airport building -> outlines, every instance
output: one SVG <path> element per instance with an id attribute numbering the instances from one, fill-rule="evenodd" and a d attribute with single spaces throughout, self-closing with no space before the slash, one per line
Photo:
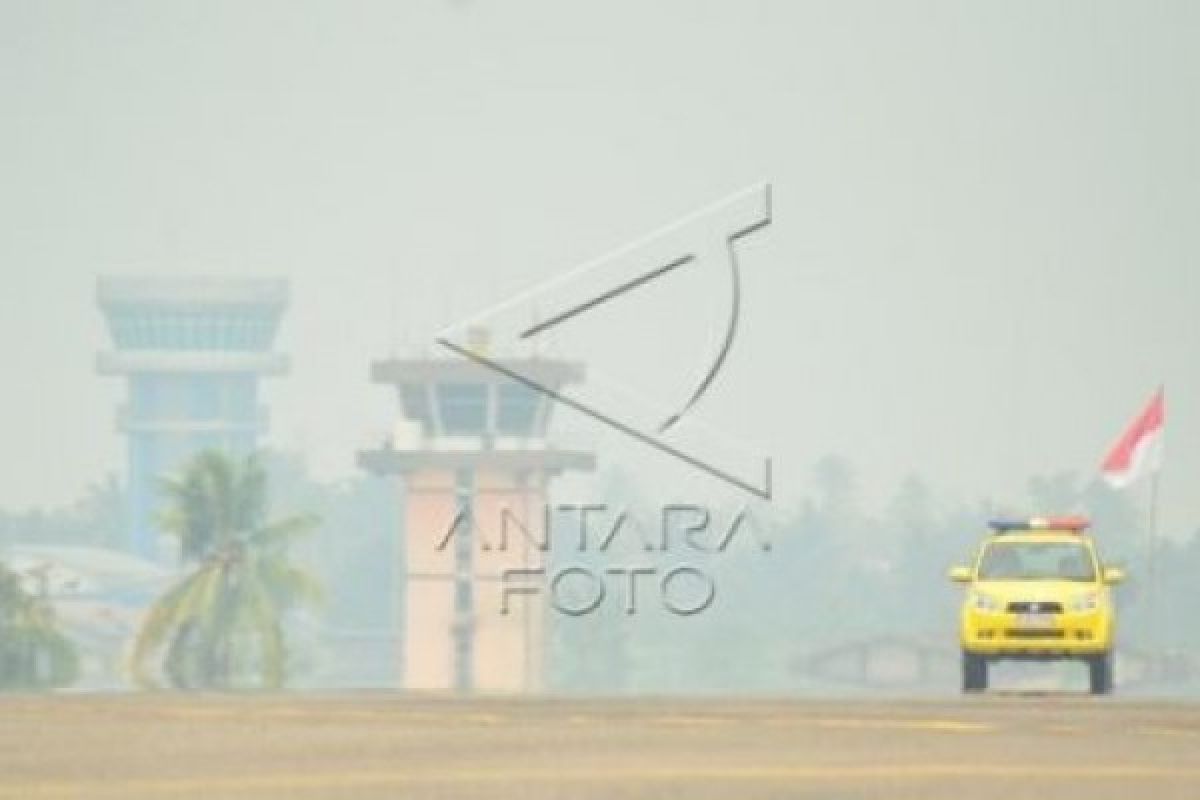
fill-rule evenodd
<path id="1" fill-rule="evenodd" d="M 380 360 L 371 366 L 372 380 L 395 388 L 402 413 L 393 433 L 380 447 L 359 453 L 359 465 L 376 474 L 399 476 L 402 508 L 400 604 L 403 623 L 400 684 L 406 688 L 531 692 L 543 687 L 545 625 L 543 596 L 507 599 L 500 583 L 508 570 L 536 570 L 543 567 L 547 551 L 538 547 L 549 482 L 566 469 L 592 469 L 595 460 L 589 452 L 557 448 L 546 439 L 552 404 L 547 395 L 464 358 L 416 358 Z M 580 364 L 547 358 L 496 358 L 498 363 L 551 389 L 583 379 Z M 486 341 L 480 334 L 472 346 L 486 351 Z"/>
<path id="2" fill-rule="evenodd" d="M 259 379 L 287 371 L 287 358 L 271 350 L 289 292 L 285 281 L 208 278 L 100 278 L 96 297 L 106 320 L 113 348 L 98 355 L 98 373 L 127 379 L 127 401 L 117 410 L 117 427 L 128 441 L 129 551 L 159 561 L 165 554 L 154 522 L 161 504 L 161 479 L 202 449 L 218 449 L 233 453 L 251 453 L 268 424 L 267 410 L 259 401 Z"/>

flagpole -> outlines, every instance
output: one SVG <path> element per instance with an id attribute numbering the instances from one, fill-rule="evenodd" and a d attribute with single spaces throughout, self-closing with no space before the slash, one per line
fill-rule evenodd
<path id="1" fill-rule="evenodd" d="M 1151 474 L 1147 537 L 1147 626 L 1152 662 L 1157 661 L 1159 641 L 1157 557 L 1158 498 L 1159 490 L 1159 470 L 1155 469 Z"/>
<path id="2" fill-rule="evenodd" d="M 1160 632 L 1160 592 L 1158 572 L 1158 558 L 1157 554 L 1159 487 L 1164 444 L 1161 430 L 1149 465 L 1151 470 L 1150 499 L 1148 527 L 1148 559 L 1147 563 L 1148 589 L 1148 625 L 1152 659 L 1159 660 L 1161 643 Z M 1165 385 L 1160 383 L 1156 395 L 1161 404 L 1165 392 Z"/>
<path id="3" fill-rule="evenodd" d="M 1161 383 L 1150 401 L 1114 444 L 1101 465 L 1102 474 L 1114 488 L 1122 488 L 1143 477 L 1147 469 L 1151 474 L 1149 493 L 1149 507 L 1145 522 L 1145 584 L 1140 605 L 1144 605 L 1145 644 L 1152 658 L 1156 657 L 1159 644 L 1159 569 L 1157 552 L 1158 526 L 1159 475 L 1161 468 L 1163 431 L 1165 420 L 1165 388 Z"/>

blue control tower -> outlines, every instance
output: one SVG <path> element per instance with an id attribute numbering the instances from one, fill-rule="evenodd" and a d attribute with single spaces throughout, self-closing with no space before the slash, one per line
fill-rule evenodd
<path id="1" fill-rule="evenodd" d="M 198 451 L 212 448 L 238 454 L 251 452 L 267 426 L 267 410 L 258 403 L 259 377 L 287 372 L 287 358 L 270 350 L 289 294 L 286 281 L 207 278 L 100 278 L 96 294 L 115 348 L 98 356 L 98 373 L 126 377 L 128 388 L 127 402 L 118 409 L 117 427 L 128 439 L 129 550 L 143 556 L 158 559 L 162 556 L 155 519 L 162 502 L 160 481 Z"/>

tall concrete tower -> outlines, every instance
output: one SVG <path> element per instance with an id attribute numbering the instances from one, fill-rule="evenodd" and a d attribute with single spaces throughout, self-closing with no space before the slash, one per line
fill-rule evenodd
<path id="1" fill-rule="evenodd" d="M 535 692 L 543 682 L 544 595 L 512 602 L 505 611 L 501 580 L 506 569 L 539 569 L 547 555 L 535 543 L 544 532 L 544 509 L 548 480 L 565 469 L 591 469 L 595 461 L 590 453 L 556 448 L 546 441 L 546 432 L 552 404 L 545 395 L 486 368 L 462 359 L 388 359 L 372 364 L 372 380 L 396 387 L 403 414 L 393 435 L 380 448 L 359 453 L 359 465 L 375 473 L 402 476 L 404 579 L 399 582 L 404 623 L 401 682 L 406 688 Z M 580 365 L 557 360 L 496 358 L 501 364 L 535 378 L 541 386 L 556 387 L 583 378 Z"/>
<path id="2" fill-rule="evenodd" d="M 287 371 L 287 358 L 270 350 L 287 300 L 286 281 L 203 278 L 100 278 L 96 295 L 115 348 L 98 356 L 98 373 L 126 377 L 128 388 L 127 402 L 118 409 L 117 426 L 128 440 L 129 550 L 152 559 L 162 556 L 154 518 L 161 505 L 160 480 L 200 450 L 213 448 L 235 453 L 249 453 L 267 426 L 267 411 L 258 402 L 258 378 Z"/>

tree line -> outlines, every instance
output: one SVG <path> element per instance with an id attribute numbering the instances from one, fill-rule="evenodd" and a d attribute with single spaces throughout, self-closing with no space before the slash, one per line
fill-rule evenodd
<path id="1" fill-rule="evenodd" d="M 294 515 L 275 520 L 267 519 L 267 474 L 257 457 L 238 458 L 216 451 L 204 451 L 189 461 L 178 475 L 163 480 L 164 508 L 159 520 L 163 530 L 176 539 L 182 567 L 180 574 L 148 608 L 131 644 L 130 671 L 132 679 L 143 688 L 165 684 L 184 689 L 278 688 L 287 681 L 289 662 L 285 620 L 290 611 L 318 603 L 323 593 L 319 581 L 290 558 L 291 544 L 312 532 L 319 520 L 310 515 Z M 78 653 L 57 622 L 52 605 L 44 591 L 29 588 L 11 571 L 0 567 L 0 688 L 46 688 L 71 684 L 78 674 Z"/>

